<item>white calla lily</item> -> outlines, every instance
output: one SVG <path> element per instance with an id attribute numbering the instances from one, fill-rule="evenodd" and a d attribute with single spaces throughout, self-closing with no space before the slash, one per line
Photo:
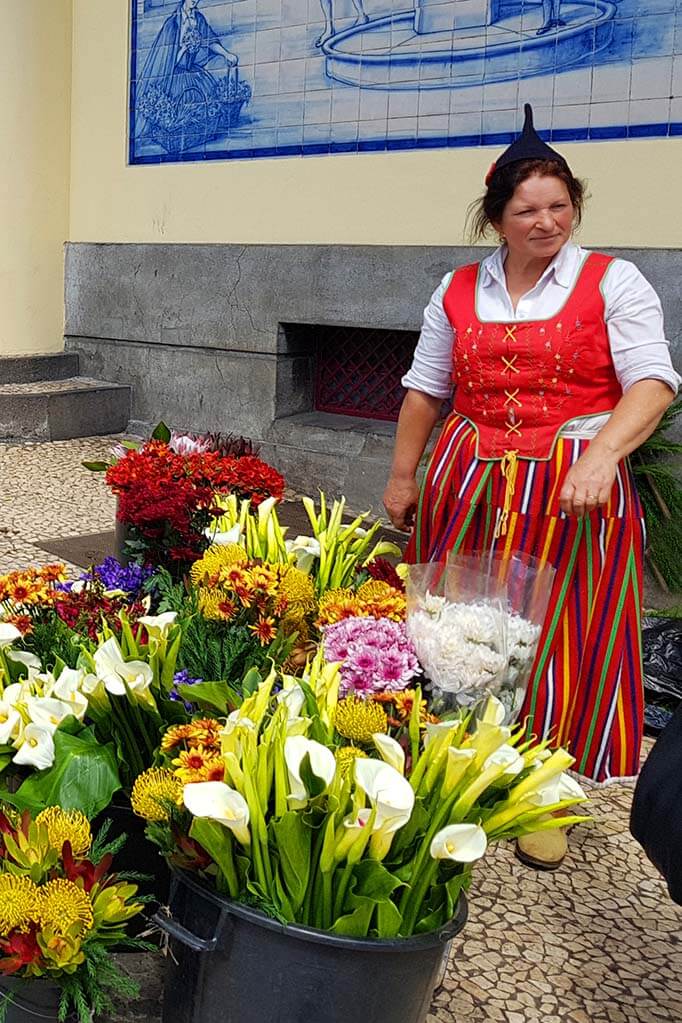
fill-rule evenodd
<path id="1" fill-rule="evenodd" d="M 30 670 L 35 669 L 39 671 L 42 666 L 40 659 L 35 655 L 27 651 L 21 651 L 8 649 L 5 655 L 9 661 L 20 664 Z"/>
<path id="2" fill-rule="evenodd" d="M 240 843 L 246 846 L 250 844 L 251 838 L 249 830 L 250 813 L 248 804 L 241 794 L 224 783 L 216 781 L 185 784 L 183 791 L 184 806 L 196 817 L 214 820 L 229 828 Z"/>
<path id="3" fill-rule="evenodd" d="M 239 544 L 242 533 L 241 524 L 237 523 L 227 531 L 214 531 L 210 526 L 203 532 L 210 541 L 212 545 L 216 545 Z"/>
<path id="4" fill-rule="evenodd" d="M 34 723 L 29 723 L 24 730 L 21 744 L 13 759 L 13 763 L 32 767 L 38 770 L 45 770 L 54 764 L 55 750 L 52 730 Z"/>
<path id="5" fill-rule="evenodd" d="M 461 749 L 450 746 L 447 751 L 447 757 L 445 775 L 442 787 L 442 796 L 446 797 L 450 795 L 461 781 L 476 756 L 475 751 L 470 749 Z"/>
<path id="6" fill-rule="evenodd" d="M 135 697 L 146 702 L 154 702 L 148 692 L 153 679 L 153 671 L 150 665 L 142 661 L 135 660 L 128 662 L 124 661 L 119 644 L 115 638 L 111 637 L 94 652 L 94 659 L 96 674 L 102 680 L 107 691 L 112 695 L 121 696 L 126 695 L 126 686 Z"/>
<path id="7" fill-rule="evenodd" d="M 0 745 L 7 745 L 16 739 L 20 734 L 23 722 L 22 716 L 13 704 L 3 699 L 0 702 Z"/>
<path id="8" fill-rule="evenodd" d="M 177 620 L 177 612 L 170 611 L 153 616 L 142 616 L 137 620 L 146 630 L 150 638 L 161 641 L 166 639 L 170 630 Z"/>
<path id="9" fill-rule="evenodd" d="M 487 836 L 483 828 L 475 824 L 454 824 L 445 827 L 436 833 L 430 845 L 430 856 L 435 859 L 445 859 L 462 863 L 471 863 L 479 859 L 485 854 L 487 847 Z"/>
<path id="10" fill-rule="evenodd" d="M 503 779 L 518 775 L 525 767 L 525 763 L 524 758 L 520 755 L 516 749 L 508 744 L 504 744 L 488 756 L 483 765 L 483 770 L 494 765 L 498 766 L 505 765 L 506 769 L 502 777 Z"/>
<path id="11" fill-rule="evenodd" d="M 50 695 L 68 704 L 71 709 L 71 714 L 79 720 L 83 720 L 88 707 L 88 700 L 81 689 L 85 676 L 83 670 L 64 668 L 59 677 L 52 687 Z"/>
<path id="12" fill-rule="evenodd" d="M 289 799 L 293 808 L 302 808 L 310 797 L 307 788 L 301 777 L 301 766 L 304 759 L 308 755 L 312 772 L 323 783 L 326 789 L 331 783 L 336 773 L 336 760 L 331 750 L 322 744 L 299 735 L 287 737 L 284 744 L 284 755 L 288 773 L 290 792 Z"/>
<path id="13" fill-rule="evenodd" d="M 22 637 L 22 634 L 18 628 L 8 623 L 0 623 L 0 649 L 10 645 Z"/>
<path id="14" fill-rule="evenodd" d="M 294 555 L 297 569 L 309 574 L 316 559 L 320 557 L 321 549 L 320 542 L 315 538 L 304 536 L 299 536 L 292 540 L 285 541 L 285 546 L 288 553 Z"/>
<path id="15" fill-rule="evenodd" d="M 487 701 L 481 719 L 484 723 L 495 725 L 503 725 L 507 713 L 503 703 L 497 697 L 490 695 Z"/>
<path id="16" fill-rule="evenodd" d="M 403 748 L 396 740 L 384 733 L 375 733 L 372 737 L 376 748 L 383 760 L 402 775 L 404 775 L 405 769 L 405 753 Z"/>
<path id="17" fill-rule="evenodd" d="M 276 697 L 278 703 L 286 706 L 288 720 L 298 719 L 305 703 L 305 695 L 300 686 L 295 685 L 290 688 L 281 690 Z"/>
<path id="18" fill-rule="evenodd" d="M 458 723 L 454 721 L 444 721 L 440 722 L 426 722 L 423 744 L 425 749 L 433 742 L 445 735 L 446 733 L 451 732 L 457 727 Z"/>
<path id="19" fill-rule="evenodd" d="M 368 758 L 355 758 L 355 779 L 358 786 L 364 791 L 372 806 L 376 808 L 375 828 L 393 833 L 406 824 L 409 820 L 414 806 L 415 794 L 410 784 L 395 768 L 384 762 Z"/>
<path id="20" fill-rule="evenodd" d="M 577 781 L 567 774 L 563 772 L 529 795 L 529 801 L 539 807 L 555 805 L 560 802 L 571 799 L 576 802 L 586 800 L 587 796 Z"/>
<path id="21" fill-rule="evenodd" d="M 26 701 L 26 708 L 31 722 L 54 732 L 62 721 L 73 714 L 71 706 L 68 702 L 48 697 L 29 697 Z"/>

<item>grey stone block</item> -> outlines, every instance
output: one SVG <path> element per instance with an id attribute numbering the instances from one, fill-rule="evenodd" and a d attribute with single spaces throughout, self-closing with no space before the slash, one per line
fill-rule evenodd
<path id="1" fill-rule="evenodd" d="M 0 385 L 0 440 L 55 441 L 78 437 L 117 433 L 125 430 L 130 416 L 130 388 L 117 384 L 79 381 L 64 381 L 62 387 L 41 390 L 40 384 L 19 386 Z"/>
<path id="2" fill-rule="evenodd" d="M 77 354 L 69 353 L 57 353 L 53 354 L 26 356 L 12 356 L 0 357 L 0 384 L 21 383 L 31 383 L 39 381 L 48 381 L 61 380 L 76 376 L 79 371 Z"/>
<path id="3" fill-rule="evenodd" d="M 212 349 L 198 349 L 160 345 L 148 345 L 124 341 L 66 337 L 66 350 L 78 352 L 82 370 L 90 376 L 117 381 L 132 386 L 132 419 L 150 425 L 162 420 L 176 428 L 200 432 L 209 430 L 242 434 L 256 439 L 260 438 L 274 417 L 276 361 L 274 356 Z"/>

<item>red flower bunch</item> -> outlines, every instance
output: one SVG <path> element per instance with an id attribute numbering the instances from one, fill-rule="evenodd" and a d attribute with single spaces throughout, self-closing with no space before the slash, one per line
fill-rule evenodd
<path id="1" fill-rule="evenodd" d="M 81 635 L 96 641 L 104 620 L 116 635 L 120 636 L 122 628 L 120 612 L 124 610 L 128 622 L 134 625 L 141 616 L 147 614 L 147 608 L 140 602 L 130 603 L 125 597 L 105 596 L 101 585 L 93 582 L 80 592 L 64 592 L 55 603 L 54 608 L 57 615 L 71 629 Z"/>
<path id="2" fill-rule="evenodd" d="M 132 450 L 106 471 L 106 481 L 119 498 L 118 519 L 129 526 L 146 560 L 156 564 L 192 561 L 199 557 L 208 544 L 203 531 L 217 510 L 214 498 L 219 492 L 233 492 L 240 498 L 249 498 L 255 506 L 268 497 L 282 498 L 285 480 L 274 469 L 255 456 L 225 456 L 219 450 L 178 454 L 162 440 L 151 440 L 138 450 Z"/>

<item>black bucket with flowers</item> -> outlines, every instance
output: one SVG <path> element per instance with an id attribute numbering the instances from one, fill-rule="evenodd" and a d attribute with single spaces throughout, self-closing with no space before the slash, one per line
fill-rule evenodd
<path id="1" fill-rule="evenodd" d="M 393 704 L 362 700 L 352 693 L 340 699 L 341 673 L 338 663 L 328 664 L 321 649 L 300 679 L 275 670 L 224 720 L 202 720 L 203 741 L 186 726 L 173 727 L 164 737 L 159 765 L 138 778 L 132 799 L 149 820 L 147 835 L 160 846 L 174 868 L 168 912 L 158 912 L 154 920 L 171 937 L 163 1023 L 259 1023 L 268 1018 L 304 1021 L 323 1017 L 329 1023 L 424 1023 L 446 949 L 465 924 L 472 867 L 490 843 L 542 828 L 566 826 L 586 818 L 550 815 L 584 799 L 582 791 L 563 773 L 573 760 L 566 752 L 527 741 L 521 728 L 502 724 L 506 712 L 499 700 L 441 722 L 430 720 L 418 688 Z M 211 746 L 211 780 L 185 781 L 184 763 Z"/>

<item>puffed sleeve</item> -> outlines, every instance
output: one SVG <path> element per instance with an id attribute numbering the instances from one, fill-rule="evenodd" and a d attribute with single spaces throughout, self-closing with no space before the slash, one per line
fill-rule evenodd
<path id="1" fill-rule="evenodd" d="M 422 328 L 411 366 L 401 382 L 404 387 L 420 391 L 437 398 L 448 399 L 452 391 L 452 353 L 454 333 L 443 307 L 443 297 L 452 275 L 448 273 L 437 288 L 424 311 Z"/>
<path id="2" fill-rule="evenodd" d="M 602 285 L 605 304 L 605 316 L 615 370 L 624 392 L 635 383 L 644 379 L 663 380 L 676 394 L 682 379 L 673 367 L 668 342 L 665 337 L 663 314 L 660 301 L 656 292 L 636 266 L 628 261 L 616 259 L 609 268 Z"/>

